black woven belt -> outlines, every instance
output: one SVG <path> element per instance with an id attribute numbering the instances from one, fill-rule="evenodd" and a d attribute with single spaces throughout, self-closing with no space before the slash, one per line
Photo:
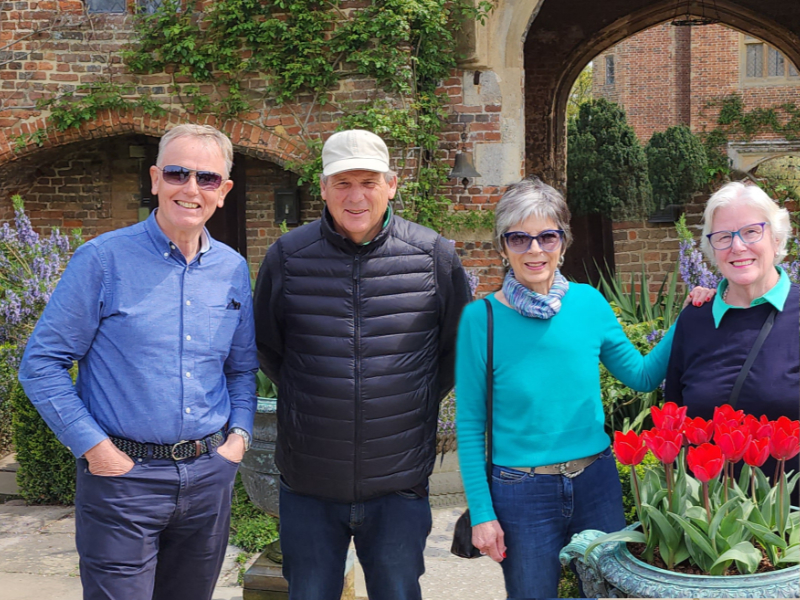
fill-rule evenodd
<path id="1" fill-rule="evenodd" d="M 186 440 L 173 444 L 158 445 L 145 443 L 109 436 L 115 446 L 132 458 L 146 458 L 182 460 L 199 456 L 222 444 L 225 440 L 224 434 L 220 431 L 200 440 Z M 152 454 L 149 452 L 152 447 Z"/>

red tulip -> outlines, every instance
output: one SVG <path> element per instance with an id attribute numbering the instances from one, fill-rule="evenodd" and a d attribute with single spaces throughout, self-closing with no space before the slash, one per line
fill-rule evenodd
<path id="1" fill-rule="evenodd" d="M 715 409 L 713 419 L 715 425 L 719 424 L 736 425 L 741 424 L 744 418 L 744 410 L 735 411 L 729 404 L 725 404 Z"/>
<path id="2" fill-rule="evenodd" d="M 743 456 L 744 462 L 752 467 L 760 467 L 764 464 L 770 453 L 769 442 L 769 438 L 753 438 L 750 442 Z"/>
<path id="3" fill-rule="evenodd" d="M 673 402 L 666 402 L 662 408 L 655 406 L 651 406 L 651 414 L 655 427 L 660 430 L 665 430 L 680 431 L 686 418 L 687 406 L 679 407 Z"/>
<path id="4" fill-rule="evenodd" d="M 710 442 L 713 436 L 714 428 L 714 424 L 712 420 L 707 421 L 699 417 L 692 419 L 687 418 L 684 424 L 683 432 L 690 444 L 698 445 Z"/>
<path id="5" fill-rule="evenodd" d="M 648 448 L 651 450 L 658 460 L 665 464 L 671 464 L 677 456 L 682 446 L 683 436 L 680 431 L 664 430 L 659 430 L 655 428 L 651 430 L 643 432 L 642 436 Z"/>
<path id="6" fill-rule="evenodd" d="M 731 426 L 720 424 L 715 428 L 715 441 L 728 461 L 735 463 L 741 460 L 748 447 L 752 437 L 747 426 Z"/>
<path id="7" fill-rule="evenodd" d="M 705 443 L 697 447 L 689 447 L 687 458 L 688 465 L 697 479 L 704 483 L 716 478 L 721 473 L 725 461 L 721 449 L 716 445 Z"/>
<path id="8" fill-rule="evenodd" d="M 773 422 L 774 428 L 773 434 L 769 441 L 770 452 L 775 459 L 780 460 L 788 460 L 800 453 L 800 421 L 793 421 L 782 415 L 777 421 Z"/>
<path id="9" fill-rule="evenodd" d="M 613 445 L 615 454 L 619 462 L 624 465 L 638 465 L 642 461 L 648 450 L 643 438 L 639 437 L 632 429 L 628 433 L 624 434 L 619 431 L 615 432 Z"/>
<path id="10" fill-rule="evenodd" d="M 754 439 L 768 438 L 772 435 L 774 427 L 772 422 L 764 414 L 758 419 L 752 415 L 746 415 L 744 421 Z"/>

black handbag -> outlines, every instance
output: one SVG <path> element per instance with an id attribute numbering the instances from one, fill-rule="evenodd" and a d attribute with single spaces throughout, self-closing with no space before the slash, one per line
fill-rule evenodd
<path id="1" fill-rule="evenodd" d="M 485 297 L 487 312 L 487 358 L 486 373 L 487 407 L 486 432 L 487 444 L 487 478 L 491 483 L 492 461 L 492 421 L 493 405 L 492 401 L 493 393 L 493 315 L 491 302 Z M 458 519 L 455 526 L 453 540 L 451 547 L 451 553 L 459 557 L 469 559 L 481 556 L 480 551 L 472 545 L 472 529 L 470 516 L 468 508 Z"/>

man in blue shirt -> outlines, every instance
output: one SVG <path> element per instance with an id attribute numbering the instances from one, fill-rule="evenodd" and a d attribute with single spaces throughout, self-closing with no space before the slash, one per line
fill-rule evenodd
<path id="1" fill-rule="evenodd" d="M 180 125 L 168 132 L 160 142 L 157 165 L 150 168 L 153 193 L 159 196 L 159 208 L 144 222 L 97 237 L 76 250 L 28 343 L 18 375 L 28 397 L 57 436 L 77 456 L 76 537 L 85 599 L 211 599 L 228 540 L 231 492 L 237 468 L 249 443 L 255 409 L 255 372 L 257 368 L 249 274 L 245 260 L 232 249 L 212 239 L 204 227 L 234 184 L 229 178 L 233 154 L 230 140 L 211 126 Z M 74 387 L 68 370 L 78 361 L 78 378 Z"/>

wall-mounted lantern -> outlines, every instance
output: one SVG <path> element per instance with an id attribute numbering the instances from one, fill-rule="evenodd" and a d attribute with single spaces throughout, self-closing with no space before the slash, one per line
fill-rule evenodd
<path id="1" fill-rule="evenodd" d="M 275 223 L 279 225 L 285 221 L 286 225 L 290 226 L 299 224 L 300 220 L 300 205 L 299 188 L 296 187 L 292 189 L 275 190 Z"/>
<path id="2" fill-rule="evenodd" d="M 481 177 L 481 175 L 475 168 L 470 157 L 466 152 L 465 148 L 465 144 L 467 137 L 466 133 L 461 133 L 462 145 L 462 150 L 458 151 L 456 155 L 454 165 L 448 176 L 450 178 L 454 178 L 461 181 L 465 190 L 469 183 L 469 178 L 476 177 Z"/>

